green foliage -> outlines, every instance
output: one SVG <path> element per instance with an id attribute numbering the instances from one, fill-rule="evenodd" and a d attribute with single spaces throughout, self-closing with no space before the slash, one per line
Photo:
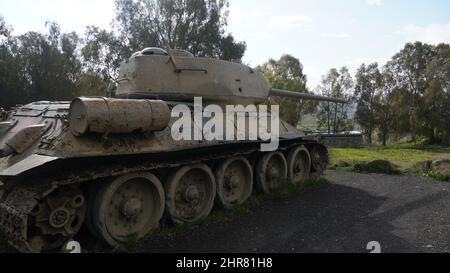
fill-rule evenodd
<path id="1" fill-rule="evenodd" d="M 329 133 L 348 130 L 352 130 L 353 126 L 352 122 L 349 118 L 348 111 L 352 105 L 353 97 L 353 89 L 354 85 L 353 80 L 347 68 L 343 67 L 338 70 L 334 68 L 329 71 L 322 79 L 319 89 L 322 95 L 330 97 L 346 99 L 345 100 L 349 102 L 345 104 L 339 103 L 341 104 L 326 102 L 321 102 L 317 104 L 318 123 L 320 128 L 325 130 Z"/>
<path id="2" fill-rule="evenodd" d="M 381 74 L 375 63 L 368 66 L 363 64 L 356 75 L 357 80 L 355 92 L 358 102 L 356 118 L 368 137 L 370 145 L 372 132 L 376 131 L 382 144 L 387 145 L 390 137 L 395 141 L 410 134 L 412 142 L 417 142 L 418 139 L 424 140 L 426 138 L 428 143 L 450 143 L 450 97 L 450 44 L 440 44 L 435 46 L 418 42 L 406 44 L 404 48 L 396 54 L 392 58 L 382 69 Z"/>
<path id="3" fill-rule="evenodd" d="M 392 69 L 397 82 L 397 87 L 403 90 L 403 98 L 399 99 L 395 104 L 403 115 L 396 117 L 398 123 L 404 124 L 396 130 L 407 128 L 407 131 L 411 133 L 413 142 L 419 135 L 426 135 L 432 144 L 438 140 L 445 142 L 449 142 L 449 120 L 450 116 L 448 111 L 450 104 L 450 45 L 446 44 L 442 44 L 434 46 L 417 42 L 413 44 L 409 42 L 400 52 L 396 54 L 388 64 Z M 405 108 L 407 112 L 405 116 Z"/>
<path id="4" fill-rule="evenodd" d="M 2 65 L 0 69 L 0 101 L 2 106 L 10 107 L 19 104 L 27 103 L 31 101 L 46 100 L 69 100 L 78 94 L 77 83 L 82 72 L 82 67 L 78 57 L 76 49 L 79 44 L 80 40 L 76 33 L 71 33 L 61 34 L 59 27 L 55 22 L 48 22 L 47 25 L 48 30 L 46 34 L 42 34 L 34 32 L 29 32 L 17 37 L 8 37 L 8 39 L 2 41 L 0 51 Z"/>
<path id="5" fill-rule="evenodd" d="M 446 181 L 445 176 L 438 172 L 439 171 L 433 170 L 426 170 L 422 175 L 429 178 L 433 179 L 437 181 L 441 181 L 444 182 Z"/>
<path id="6" fill-rule="evenodd" d="M 393 149 L 410 149 L 421 150 L 433 153 L 450 153 L 450 147 L 448 147 L 437 145 L 424 144 L 424 142 L 422 141 L 418 143 L 408 143 L 398 144 L 387 146 L 388 148 Z"/>
<path id="7" fill-rule="evenodd" d="M 376 125 L 376 109 L 379 104 L 380 106 L 380 98 L 379 93 L 383 84 L 383 78 L 381 72 L 379 71 L 377 62 L 367 66 L 363 63 L 356 73 L 355 95 L 357 98 L 357 109 L 355 118 L 364 130 L 368 138 L 368 143 L 372 145 L 372 135 Z"/>
<path id="8" fill-rule="evenodd" d="M 306 76 L 303 72 L 303 66 L 298 59 L 290 55 L 284 55 L 278 60 L 270 59 L 268 62 L 255 68 L 263 73 L 274 88 L 281 89 L 303 93 L 308 93 L 306 85 L 307 80 Z M 280 114 L 282 118 L 292 125 L 297 125 L 301 119 L 302 114 L 310 111 L 309 102 L 284 98 L 277 98 L 275 102 L 280 105 Z"/>
<path id="9" fill-rule="evenodd" d="M 442 158 L 442 155 L 435 152 L 437 148 L 433 150 L 418 150 L 413 147 L 406 147 L 398 146 L 384 147 L 372 146 L 374 147 L 360 148 L 329 148 L 330 154 L 331 164 L 334 165 L 342 161 L 351 162 L 372 161 L 382 159 L 390 161 L 399 166 L 401 170 L 411 169 L 416 162 L 421 161 L 437 159 Z"/>

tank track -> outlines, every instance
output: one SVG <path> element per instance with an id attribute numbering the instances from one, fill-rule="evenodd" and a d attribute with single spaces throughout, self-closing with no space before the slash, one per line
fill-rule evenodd
<path id="1" fill-rule="evenodd" d="M 249 156 L 253 154 L 261 154 L 259 147 L 259 143 L 234 144 L 229 144 L 221 145 L 219 150 L 217 146 L 200 149 L 195 149 L 197 156 L 186 156 L 194 154 L 189 150 L 176 152 L 176 156 L 173 156 L 175 152 L 164 154 L 155 155 L 154 160 L 149 160 L 144 157 L 137 161 L 133 159 L 130 163 L 118 160 L 109 161 L 110 158 L 104 160 L 108 162 L 103 164 L 99 166 L 95 164 L 83 163 L 82 166 L 78 165 L 82 161 L 90 161 L 98 163 L 100 159 L 79 159 L 74 161 L 66 160 L 62 163 L 67 167 L 73 165 L 76 167 L 65 173 L 59 173 L 57 179 L 49 175 L 54 172 L 47 172 L 44 174 L 39 174 L 39 180 L 32 174 L 21 178 L 13 188 L 2 199 L 0 203 L 0 231 L 11 245 L 18 250 L 22 252 L 32 252 L 33 250 L 27 240 L 28 217 L 38 202 L 59 188 L 81 183 L 109 178 L 136 172 L 143 172 L 154 171 L 158 169 L 170 168 L 174 168 L 189 164 L 194 164 L 204 162 L 208 163 L 214 161 L 236 156 Z M 314 140 L 306 140 L 302 138 L 297 139 L 281 140 L 279 151 L 284 152 L 293 147 L 302 145 L 307 147 L 320 144 Z M 314 174 L 314 177 L 318 177 L 323 174 L 322 171 Z M 123 160 L 127 160 L 126 156 Z"/>

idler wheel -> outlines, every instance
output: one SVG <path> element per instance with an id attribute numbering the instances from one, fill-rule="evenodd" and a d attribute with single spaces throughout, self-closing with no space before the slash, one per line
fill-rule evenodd
<path id="1" fill-rule="evenodd" d="M 256 177 L 257 187 L 260 192 L 265 193 L 269 193 L 281 187 L 282 183 L 287 179 L 287 164 L 286 160 L 284 156 L 281 152 L 271 152 L 263 155 L 259 160 L 257 164 L 256 171 Z"/>
<path id="2" fill-rule="evenodd" d="M 78 233 L 84 223 L 86 212 L 86 202 L 80 189 L 76 187 L 64 187 L 56 190 L 39 202 L 33 209 L 30 214 L 28 230 L 28 244 L 32 252 L 38 252 L 58 249 Z"/>
<path id="3" fill-rule="evenodd" d="M 207 217 L 213 208 L 216 189 L 215 178 L 210 168 L 204 164 L 196 164 L 198 165 L 185 166 L 180 168 L 172 173 L 168 178 L 165 188 L 167 209 L 168 215 L 173 222 L 178 223 L 192 223 L 198 221 Z"/>
<path id="4" fill-rule="evenodd" d="M 312 165 L 310 177 L 313 179 L 318 179 L 324 172 L 327 168 L 329 161 L 329 156 L 328 151 L 326 147 L 322 145 L 314 145 L 309 150 L 311 158 L 311 167 Z"/>
<path id="5" fill-rule="evenodd" d="M 290 182 L 295 185 L 299 185 L 305 182 L 309 177 L 311 166 L 311 160 L 310 155 L 307 149 L 303 147 L 296 147 L 291 149 L 288 153 L 287 161 L 288 165 L 288 177 Z"/>
<path id="6" fill-rule="evenodd" d="M 113 246 L 132 240 L 137 240 L 145 236 L 153 229 L 158 226 L 164 212 L 165 204 L 163 188 L 158 178 L 150 173 L 136 173 L 118 177 L 113 180 L 100 185 L 93 198 L 93 202 L 88 219 L 88 227 L 98 237 L 110 245 Z"/>
<path id="7" fill-rule="evenodd" d="M 237 158 L 231 158 L 222 163 L 215 171 L 215 176 L 217 184 L 217 195 L 216 202 L 222 207 L 226 209 L 230 209 L 237 205 L 243 204 L 251 196 L 253 185 L 253 173 L 252 168 L 248 160 L 243 157 L 239 157 Z"/>

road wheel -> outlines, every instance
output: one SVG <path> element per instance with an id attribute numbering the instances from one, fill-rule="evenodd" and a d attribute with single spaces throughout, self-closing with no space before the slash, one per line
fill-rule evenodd
<path id="1" fill-rule="evenodd" d="M 112 181 L 104 184 L 100 186 L 95 196 L 91 212 L 92 214 L 88 219 L 92 220 L 90 226 L 94 228 L 96 235 L 112 246 L 132 240 L 137 240 L 143 237 L 153 229 L 158 226 L 159 222 L 163 215 L 165 206 L 164 191 L 160 181 L 157 177 L 150 173 L 136 173 L 118 177 Z"/>
<path id="2" fill-rule="evenodd" d="M 309 153 L 307 149 L 303 147 L 295 147 L 289 151 L 287 160 L 288 164 L 288 177 L 290 182 L 295 185 L 299 185 L 305 182 L 309 177 L 311 166 L 311 159 Z"/>
<path id="3" fill-rule="evenodd" d="M 265 193 L 269 193 L 281 187 L 282 183 L 287 179 L 287 164 L 286 160 L 284 156 L 281 152 L 272 152 L 264 155 L 259 160 L 257 164 L 256 171 L 256 177 L 257 187 L 259 191 Z"/>
<path id="4" fill-rule="evenodd" d="M 243 204 L 250 196 L 252 192 L 253 176 L 252 168 L 247 159 L 243 157 L 236 158 L 231 158 L 222 163 L 215 171 L 215 176 L 217 184 L 217 202 L 222 208 L 229 209 L 237 205 Z"/>
<path id="5" fill-rule="evenodd" d="M 198 164 L 182 167 L 170 175 L 165 185 L 167 209 L 168 215 L 174 223 L 191 223 L 196 222 L 207 217 L 213 208 L 216 191 L 216 184 L 214 176 L 210 168 L 204 164 Z"/>
<path id="6" fill-rule="evenodd" d="M 315 145 L 310 148 L 311 164 L 312 167 L 310 177 L 313 179 L 317 179 L 321 176 L 322 176 L 326 169 L 327 169 L 329 161 L 329 156 L 328 151 L 326 147 L 322 145 Z"/>

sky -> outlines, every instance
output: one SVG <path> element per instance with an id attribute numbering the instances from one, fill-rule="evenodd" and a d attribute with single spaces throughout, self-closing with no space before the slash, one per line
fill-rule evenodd
<path id="1" fill-rule="evenodd" d="M 243 61 L 253 66 L 264 63 L 270 58 L 278 58 L 284 54 L 290 54 L 300 59 L 308 78 L 308 87 L 314 91 L 321 78 L 329 69 L 347 66 L 354 73 L 361 64 L 374 62 L 385 63 L 408 42 L 420 41 L 435 44 L 442 42 L 450 43 L 450 1 L 445 0 L 271 0 L 230 0 L 229 23 L 227 29 L 237 40 L 246 42 L 248 47 Z M 64 32 L 75 31 L 80 34 L 84 33 L 86 25 L 96 25 L 102 28 L 109 28 L 114 15 L 114 0 L 0 0 L 0 13 L 14 29 L 14 34 L 21 34 L 31 30 L 45 31 L 45 21 L 52 20 L 58 22 Z"/>

